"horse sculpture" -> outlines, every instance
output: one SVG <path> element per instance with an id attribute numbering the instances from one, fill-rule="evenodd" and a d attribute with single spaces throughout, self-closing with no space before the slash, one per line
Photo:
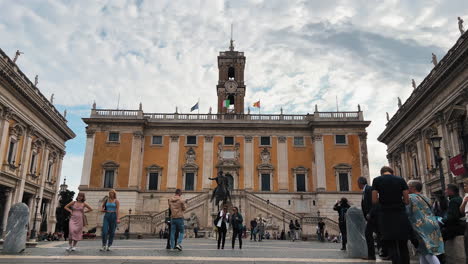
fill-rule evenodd
<path id="1" fill-rule="evenodd" d="M 219 171 L 217 177 L 215 178 L 208 178 L 211 180 L 215 180 L 217 184 L 217 186 L 214 190 L 210 201 L 211 203 L 215 197 L 216 199 L 215 203 L 219 208 L 219 202 L 222 201 L 224 205 L 225 204 L 229 201 L 231 201 L 231 198 L 230 193 L 228 187 L 228 182 L 227 178 L 223 175 L 223 171 Z"/>

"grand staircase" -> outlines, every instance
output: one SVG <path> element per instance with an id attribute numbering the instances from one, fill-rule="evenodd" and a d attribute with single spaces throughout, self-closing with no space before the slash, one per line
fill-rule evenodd
<path id="1" fill-rule="evenodd" d="M 280 232 L 284 229 L 288 232 L 290 220 L 297 220 L 301 223 L 303 236 L 308 237 L 312 237 L 316 235 L 316 228 L 320 218 L 324 221 L 329 234 L 339 234 L 339 228 L 337 222 L 327 217 L 321 217 L 311 214 L 297 214 L 283 208 L 265 199 L 254 193 L 242 190 L 234 190 L 231 195 L 232 199 L 231 204 L 238 206 L 244 217 L 244 223 L 248 228 L 251 220 L 261 216 L 266 222 L 266 230 L 272 234 L 275 232 Z M 154 235 L 165 228 L 165 221 L 169 214 L 169 210 L 164 210 L 154 214 L 124 216 L 120 218 L 118 233 L 122 233 L 128 228 L 130 219 L 130 233 L 134 233 L 150 235 Z M 199 221 L 200 229 L 211 232 L 213 225 L 213 220 L 218 210 L 217 206 L 214 203 L 210 202 L 211 192 L 205 192 L 187 200 L 187 210 L 184 215 L 188 219 L 193 213 L 197 216 Z"/>

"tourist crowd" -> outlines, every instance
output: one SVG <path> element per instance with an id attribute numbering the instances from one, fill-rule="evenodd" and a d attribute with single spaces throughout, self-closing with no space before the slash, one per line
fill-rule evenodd
<path id="1" fill-rule="evenodd" d="M 366 225 L 364 234 L 367 243 L 368 255 L 365 259 L 370 260 L 376 260 L 376 246 L 380 256 L 385 259 L 391 259 L 392 263 L 405 264 L 410 264 L 410 256 L 408 246 L 409 240 L 418 251 L 421 264 L 432 264 L 445 263 L 445 254 L 444 241 L 453 239 L 457 236 L 465 235 L 465 254 L 468 255 L 468 228 L 466 224 L 468 212 L 468 195 L 463 200 L 460 195 L 458 186 L 454 184 L 448 184 L 445 191 L 445 196 L 441 195 L 433 202 L 422 194 L 423 184 L 417 180 L 411 180 L 407 182 L 402 178 L 394 175 L 392 168 L 385 166 L 381 169 L 381 175 L 373 180 L 372 186 L 368 185 L 367 179 L 363 177 L 358 178 L 358 184 L 362 192 L 361 206 Z M 339 226 L 342 238 L 342 249 L 346 250 L 347 235 L 346 228 L 346 214 L 350 206 L 346 198 L 343 198 L 334 205 L 334 210 L 338 211 L 339 219 Z M 468 181 L 464 181 L 464 192 L 468 193 Z M 324 240 L 323 236 L 319 235 L 319 239 Z"/>

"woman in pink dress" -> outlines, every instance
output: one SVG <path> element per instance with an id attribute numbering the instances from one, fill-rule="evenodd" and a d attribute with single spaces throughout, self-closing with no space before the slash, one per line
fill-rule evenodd
<path id="1" fill-rule="evenodd" d="M 76 251 L 76 246 L 78 241 L 82 240 L 82 230 L 84 225 L 83 220 L 85 213 L 92 211 L 92 209 L 85 201 L 85 194 L 81 192 L 77 196 L 76 201 L 71 202 L 65 206 L 65 210 L 71 213 L 71 216 L 69 222 L 69 248 L 67 248 L 67 251 Z M 85 212 L 85 208 L 87 209 Z"/>

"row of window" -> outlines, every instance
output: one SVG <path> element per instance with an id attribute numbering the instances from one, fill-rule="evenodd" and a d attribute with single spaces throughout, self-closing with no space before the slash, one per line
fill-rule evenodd
<path id="1" fill-rule="evenodd" d="M 148 176 L 148 190 L 159 190 L 159 172 L 151 172 Z M 306 174 L 295 174 L 296 182 L 296 192 L 306 192 Z M 189 191 L 195 191 L 195 174 L 187 172 L 185 176 L 184 190 Z M 267 173 L 261 175 L 261 191 L 272 191 L 271 174 Z M 348 173 L 338 173 L 339 187 L 339 191 L 349 191 Z M 114 188 L 114 180 L 115 170 L 105 170 L 104 188 Z M 231 183 L 231 189 L 233 184 Z"/>
<path id="2" fill-rule="evenodd" d="M 108 138 L 108 142 L 120 142 L 120 136 L 118 132 L 110 132 Z M 260 136 L 260 146 L 271 146 L 271 136 Z M 335 135 L 335 144 L 347 144 L 347 139 L 346 135 Z M 151 145 L 163 145 L 163 136 L 152 136 Z M 295 136 L 293 142 L 295 146 L 305 146 L 304 137 L 300 136 Z M 197 145 L 197 136 L 186 136 L 186 145 Z M 224 145 L 234 145 L 235 141 L 233 136 L 224 136 Z"/>
<path id="3" fill-rule="evenodd" d="M 7 163 L 11 165 L 15 165 L 16 163 L 16 158 L 18 149 L 18 140 L 15 138 L 11 137 L 10 139 L 7 158 Z M 38 155 L 37 151 L 33 150 L 31 153 L 29 165 L 28 169 L 28 173 L 32 175 L 38 175 L 37 169 L 37 165 Z M 54 170 L 54 163 L 51 161 L 49 161 L 46 174 L 47 178 L 46 177 L 47 181 L 50 181 L 52 177 L 52 174 Z"/>

